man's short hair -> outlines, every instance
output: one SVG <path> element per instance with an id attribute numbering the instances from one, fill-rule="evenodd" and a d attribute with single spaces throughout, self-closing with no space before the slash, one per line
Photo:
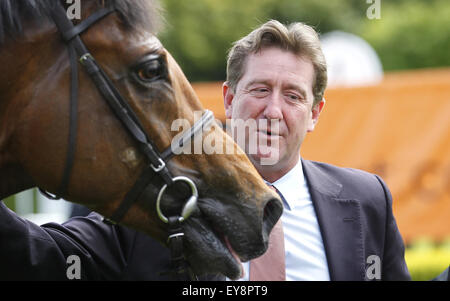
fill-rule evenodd
<path id="1" fill-rule="evenodd" d="M 245 71 L 247 57 L 251 54 L 256 53 L 265 48 L 273 47 L 277 47 L 283 50 L 289 51 L 300 57 L 307 58 L 312 62 L 315 72 L 315 76 L 313 84 L 314 105 L 322 100 L 327 83 L 327 67 L 325 58 L 321 48 L 319 37 L 317 33 L 312 27 L 300 22 L 292 23 L 286 26 L 275 20 L 270 20 L 243 38 L 235 42 L 229 52 L 227 64 L 227 82 L 231 89 L 235 92 L 238 83 Z"/>

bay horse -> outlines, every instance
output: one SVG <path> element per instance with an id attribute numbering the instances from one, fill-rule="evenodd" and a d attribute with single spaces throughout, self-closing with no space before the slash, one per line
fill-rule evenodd
<path id="1" fill-rule="evenodd" d="M 230 278 L 237 278 L 241 271 L 240 261 L 246 261 L 261 255 L 267 249 L 269 233 L 281 214 L 282 206 L 278 196 L 268 188 L 244 153 L 218 126 L 210 128 L 208 134 L 235 147 L 236 154 L 180 154 L 169 160 L 172 154 L 163 156 L 161 151 L 169 148 L 176 132 L 171 131 L 172 120 L 183 119 L 194 125 L 194 111 L 205 111 L 204 116 L 211 117 L 202 107 L 187 79 L 173 58 L 156 37 L 157 22 L 159 15 L 157 2 L 145 0 L 127 0 L 81 1 L 81 19 L 68 22 L 54 10 L 68 9 L 66 1 L 42 0 L 0 0 L 0 200 L 28 188 L 36 187 L 72 202 L 82 204 L 112 220 L 146 233 L 163 243 L 167 242 L 169 227 L 166 217 L 178 214 L 183 209 L 182 216 L 175 221 L 184 232 L 183 248 L 185 256 L 196 274 L 220 273 Z M 127 203 L 123 211 L 123 201 L 134 194 L 134 203 Z M 175 185 L 175 178 L 189 185 Z"/>

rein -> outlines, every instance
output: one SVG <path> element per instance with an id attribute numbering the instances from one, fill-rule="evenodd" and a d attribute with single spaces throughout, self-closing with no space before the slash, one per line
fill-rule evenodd
<path id="1" fill-rule="evenodd" d="M 183 254 L 183 240 L 184 232 L 182 228 L 183 222 L 188 219 L 197 206 L 198 191 L 194 182 L 186 176 L 173 177 L 167 168 L 166 162 L 174 156 L 174 150 L 179 149 L 198 132 L 213 122 L 214 118 L 212 111 L 206 110 L 200 120 L 195 123 L 190 130 L 186 131 L 179 140 L 173 143 L 174 147 L 169 146 L 163 153 L 159 153 L 153 142 L 147 135 L 135 112 L 121 95 L 110 79 L 89 52 L 81 39 L 80 35 L 94 24 L 115 11 L 114 7 L 101 8 L 76 26 L 69 20 L 62 5 L 58 3 L 51 15 L 64 41 L 68 47 L 71 69 L 70 112 L 68 145 L 66 162 L 61 183 L 56 195 L 52 195 L 44 190 L 40 189 L 43 194 L 52 199 L 58 199 L 67 193 L 75 153 L 77 125 L 78 83 L 78 61 L 84 67 L 104 99 L 125 128 L 138 145 L 140 150 L 149 162 L 132 188 L 127 193 L 122 202 L 110 218 L 105 218 L 103 221 L 114 224 L 120 222 L 142 192 L 152 181 L 155 176 L 159 176 L 165 184 L 161 188 L 156 200 L 156 209 L 158 216 L 168 227 L 168 244 L 171 254 L 171 267 L 173 271 L 168 273 L 176 275 L 182 279 L 182 274 L 186 274 L 190 280 L 197 280 L 196 276 L 192 271 Z M 167 187 L 180 182 L 185 182 L 191 190 L 191 196 L 184 205 L 180 215 L 166 217 L 161 210 L 161 200 Z"/>

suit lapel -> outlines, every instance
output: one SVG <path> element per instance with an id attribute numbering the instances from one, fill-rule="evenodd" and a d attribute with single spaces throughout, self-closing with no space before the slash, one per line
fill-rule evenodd
<path id="1" fill-rule="evenodd" d="M 316 213 L 325 249 L 331 280 L 364 280 L 365 276 L 364 249 L 363 245 L 360 202 L 352 199 L 338 198 L 343 187 L 338 181 L 313 162 L 302 159 L 303 172 L 307 181 L 310 194 Z"/>

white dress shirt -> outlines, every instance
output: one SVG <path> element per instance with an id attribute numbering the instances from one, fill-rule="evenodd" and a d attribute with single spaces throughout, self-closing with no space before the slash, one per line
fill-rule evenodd
<path id="1" fill-rule="evenodd" d="M 282 217 L 283 228 L 285 240 L 286 268 L 286 280 L 291 281 L 316 280 L 321 281 L 326 281 L 330 280 L 329 272 L 322 238 L 317 218 L 302 169 L 301 159 L 299 162 L 285 175 L 273 183 L 267 183 L 276 187 L 283 196 L 284 209 Z M 249 262 L 243 263 L 245 273 L 244 277 L 238 280 L 249 280 Z"/>

